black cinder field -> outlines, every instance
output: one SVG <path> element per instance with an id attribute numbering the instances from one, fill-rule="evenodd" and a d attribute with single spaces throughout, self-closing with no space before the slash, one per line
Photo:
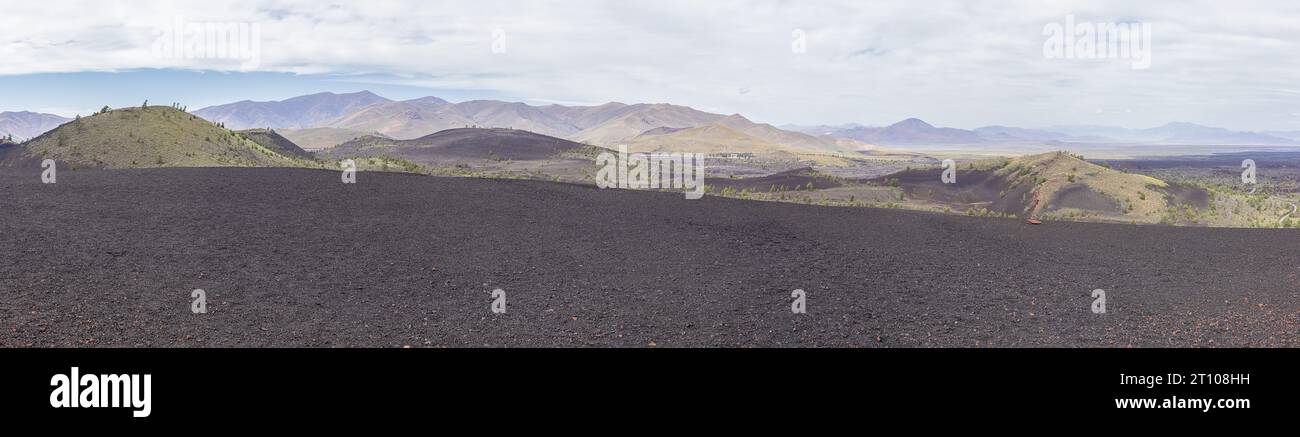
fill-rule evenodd
<path id="1" fill-rule="evenodd" d="M 680 194 L 611 190 L 570 184 L 360 172 L 356 184 L 339 183 L 339 172 L 318 170 L 189 168 L 62 172 L 57 184 L 42 184 L 36 172 L 9 168 L 0 173 L 4 196 L 0 209 L 0 252 L 9 255 L 0 270 L 6 347 L 128 346 L 133 347 L 402 347 L 556 346 L 893 347 L 1252 347 L 1295 346 L 1300 266 L 1291 255 L 1294 231 L 1068 223 L 1029 227 L 1018 221 L 897 210 L 825 207 L 712 198 L 686 200 Z M 207 314 L 189 311 L 193 289 L 206 291 Z M 508 296 L 505 315 L 491 312 L 492 292 L 500 288 Z M 806 291 L 806 315 L 791 312 L 791 292 Z M 1090 312 L 1097 288 L 1106 291 L 1106 314 Z"/>

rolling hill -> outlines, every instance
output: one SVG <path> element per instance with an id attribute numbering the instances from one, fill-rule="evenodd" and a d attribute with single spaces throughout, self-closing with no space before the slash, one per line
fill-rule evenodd
<path id="1" fill-rule="evenodd" d="M 561 115 L 562 111 L 554 111 L 555 107 L 536 107 L 521 103 L 479 100 L 459 103 L 450 106 L 449 110 L 482 127 L 501 127 L 526 130 L 548 136 L 563 137 L 571 135 L 581 130 L 572 121 Z"/>
<path id="2" fill-rule="evenodd" d="M 544 160 L 568 151 L 584 148 L 583 144 L 522 130 L 493 128 L 458 128 L 446 130 L 411 140 L 398 140 L 369 136 L 350 141 L 323 152 L 324 156 L 334 159 L 376 156 L 399 158 L 426 165 L 442 165 L 467 161 Z"/>
<path id="3" fill-rule="evenodd" d="M 597 123 L 570 136 L 572 140 L 600 146 L 611 146 L 630 141 L 648 130 L 659 128 L 694 128 L 714 123 L 725 116 L 696 110 L 688 107 L 668 104 L 637 104 L 619 107 L 611 107 L 604 113 L 591 113 L 587 115 L 589 121 L 597 121 Z"/>
<path id="4" fill-rule="evenodd" d="M 306 159 L 314 159 L 313 155 L 282 135 L 271 129 L 250 129 L 236 132 L 245 138 L 253 141 L 262 146 L 282 155 Z"/>
<path id="5" fill-rule="evenodd" d="M 22 145 L 20 151 L 9 159 L 42 159 L 49 158 L 79 166 L 105 168 L 244 166 L 309 166 L 313 162 L 293 153 L 285 146 L 265 146 L 243 135 L 223 128 L 196 116 L 170 107 L 153 106 L 145 108 L 118 109 L 69 122 Z"/>
<path id="6" fill-rule="evenodd" d="M 715 123 L 697 127 L 685 128 L 657 128 L 646 132 L 627 142 L 628 150 L 636 152 L 658 152 L 715 153 L 745 153 L 764 154 L 782 151 L 782 146 L 744 133 L 722 124 Z"/>
<path id="7" fill-rule="evenodd" d="M 858 152 L 870 149 L 871 145 L 853 140 L 839 139 L 828 136 L 814 136 L 799 132 L 784 130 L 768 124 L 755 123 L 737 113 L 717 121 L 716 123 L 729 127 L 737 131 L 771 143 L 783 146 L 783 151 L 814 153 L 841 152 Z"/>
<path id="8" fill-rule="evenodd" d="M 942 169 L 909 170 L 881 178 L 876 182 L 899 187 L 908 201 L 942 205 L 960 211 L 981 211 L 1025 217 L 1078 218 L 1100 221 L 1158 223 L 1169 209 L 1184 204 L 1205 208 L 1206 191 L 1197 188 L 1176 186 L 1148 176 L 1126 173 L 1097 165 L 1064 152 L 1052 152 L 1009 159 L 997 159 L 963 164 L 958 171 L 956 184 L 941 183 Z"/>

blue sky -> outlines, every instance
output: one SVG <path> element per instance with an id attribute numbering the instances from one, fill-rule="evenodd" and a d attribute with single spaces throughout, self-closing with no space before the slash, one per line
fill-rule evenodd
<path id="1" fill-rule="evenodd" d="M 1141 128 L 1181 121 L 1245 130 L 1300 130 L 1300 2 L 1245 0 L 1132 1 L 1128 0 L 669 0 L 643 1 L 569 0 L 371 0 L 362 2 L 319 0 L 101 0 L 52 0 L 39 2 L 7 2 L 0 25 L 0 110 L 30 110 L 68 115 L 110 106 L 179 101 L 193 108 L 242 100 L 275 100 L 323 91 L 346 92 L 366 89 L 396 99 L 433 95 L 454 101 L 487 98 L 535 103 L 674 103 L 774 124 L 886 124 L 916 116 L 938 125 L 967 128 L 989 125 L 1040 127 L 1063 124 L 1094 124 Z M 1139 24 L 1147 28 L 1143 68 L 1134 57 L 1048 54 L 1049 30 L 1073 23 L 1072 36 L 1113 24 Z M 235 25 L 234 33 L 256 42 L 256 57 L 219 56 L 197 59 L 181 56 L 191 27 Z"/>

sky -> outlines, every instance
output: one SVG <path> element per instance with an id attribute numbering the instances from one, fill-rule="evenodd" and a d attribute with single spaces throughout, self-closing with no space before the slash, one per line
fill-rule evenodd
<path id="1" fill-rule="evenodd" d="M 433 95 L 449 100 L 496 99 L 539 104 L 674 103 L 774 124 L 887 124 L 914 116 L 941 126 L 968 128 L 990 125 L 1033 127 L 1088 124 L 1143 128 L 1179 121 L 1245 130 L 1300 130 L 1300 1 L 1200 1 L 766 0 L 346 1 L 299 0 L 127 1 L 0 0 L 0 111 L 32 110 L 69 116 L 111 106 L 180 102 L 192 109 L 244 100 L 277 100 L 310 93 L 370 90 L 395 100 Z M 196 29 L 232 24 L 230 36 L 194 45 Z M 1126 45 L 1134 52 L 1093 55 L 1098 44 L 1080 45 L 1079 40 Z M 1134 30 L 1131 38 L 1085 36 L 1111 24 Z M 1053 28 L 1069 33 L 1071 51 L 1060 51 L 1065 36 Z"/>

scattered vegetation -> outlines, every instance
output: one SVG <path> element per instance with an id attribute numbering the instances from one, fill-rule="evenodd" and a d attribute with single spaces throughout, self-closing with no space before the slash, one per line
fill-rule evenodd
<path id="1" fill-rule="evenodd" d="M 142 167 L 256 166 L 320 167 L 324 165 L 309 156 L 290 156 L 187 113 L 173 106 L 145 106 L 141 107 L 113 110 L 107 107 L 92 116 L 80 118 L 44 134 L 28 142 L 26 154 L 51 158 L 82 166 L 115 168 Z"/>

